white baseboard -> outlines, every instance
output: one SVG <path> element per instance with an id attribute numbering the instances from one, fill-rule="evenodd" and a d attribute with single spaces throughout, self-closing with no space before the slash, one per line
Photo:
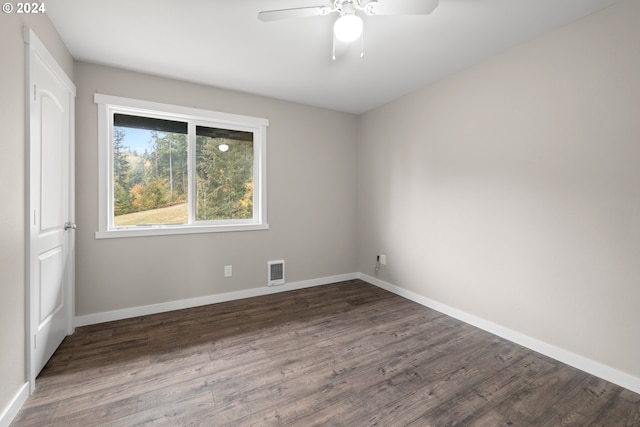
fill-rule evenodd
<path id="1" fill-rule="evenodd" d="M 0 415 L 0 427 L 8 427 L 14 419 L 23 405 L 27 399 L 29 395 L 29 382 L 23 384 L 12 400 L 9 404 Z"/>
<path id="2" fill-rule="evenodd" d="M 78 327 L 141 316 L 188 308 L 247 298 L 283 292 L 328 284 L 349 280 L 354 280 L 357 276 L 356 272 L 339 275 L 302 281 L 287 283 L 283 285 L 268 287 L 267 286 L 239 291 L 193 298 L 135 307 L 80 316 L 75 317 L 74 326 Z"/>
<path id="3" fill-rule="evenodd" d="M 420 304 L 506 339 L 566 364 L 640 394 L 640 378 L 621 371 L 542 341 L 468 313 L 454 308 L 436 301 L 362 273 L 357 273 L 357 278 Z"/>

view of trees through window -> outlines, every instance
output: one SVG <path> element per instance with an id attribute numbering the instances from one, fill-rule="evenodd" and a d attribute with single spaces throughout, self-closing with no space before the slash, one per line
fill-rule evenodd
<path id="1" fill-rule="evenodd" d="M 239 219 L 246 219 L 253 217 L 253 134 L 249 132 L 232 131 L 206 127 L 196 126 L 196 220 Z"/>
<path id="2" fill-rule="evenodd" d="M 119 114 L 114 114 L 113 141 L 113 182 L 114 226 L 127 226 L 165 224 L 187 224 L 189 220 L 189 147 L 187 131 L 187 123 L 160 119 Z M 195 195 L 195 221 L 203 221 L 253 218 L 253 133 L 208 127 L 197 126 L 195 142 Z"/>

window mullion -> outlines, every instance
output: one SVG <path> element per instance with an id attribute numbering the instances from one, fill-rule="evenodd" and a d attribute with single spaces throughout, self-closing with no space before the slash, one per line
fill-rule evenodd
<path id="1" fill-rule="evenodd" d="M 192 225 L 195 224 L 196 214 L 195 212 L 196 208 L 196 136 L 196 127 L 195 122 L 190 120 L 188 123 L 188 136 L 187 134 L 188 142 L 188 224 Z"/>

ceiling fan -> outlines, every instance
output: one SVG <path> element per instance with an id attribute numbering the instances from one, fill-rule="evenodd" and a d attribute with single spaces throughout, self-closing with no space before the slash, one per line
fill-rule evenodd
<path id="1" fill-rule="evenodd" d="M 385 15 L 428 15 L 438 6 L 439 0 L 327 0 L 329 5 L 314 6 L 262 11 L 258 13 L 258 20 L 267 22 L 297 18 L 328 15 L 334 13 L 339 15 L 334 24 L 333 31 L 333 57 L 335 61 L 335 40 L 345 43 L 350 43 L 361 38 L 361 58 L 363 54 L 363 21 L 360 15 L 376 16 Z"/>

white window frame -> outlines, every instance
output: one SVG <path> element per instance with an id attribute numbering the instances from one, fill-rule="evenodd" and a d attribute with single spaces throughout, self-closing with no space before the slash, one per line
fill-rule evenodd
<path id="1" fill-rule="evenodd" d="M 98 104 L 99 200 L 98 230 L 95 234 L 96 239 L 107 238 L 130 237 L 257 230 L 268 229 L 266 205 L 266 147 L 268 119 L 212 111 L 100 94 L 94 94 L 94 102 Z M 113 171 L 113 120 L 115 112 L 187 122 L 189 131 L 188 152 L 189 162 L 189 224 L 137 226 L 114 226 Z M 241 220 L 194 221 L 192 205 L 195 186 L 195 125 L 250 132 L 254 134 L 253 203 L 253 218 Z"/>

